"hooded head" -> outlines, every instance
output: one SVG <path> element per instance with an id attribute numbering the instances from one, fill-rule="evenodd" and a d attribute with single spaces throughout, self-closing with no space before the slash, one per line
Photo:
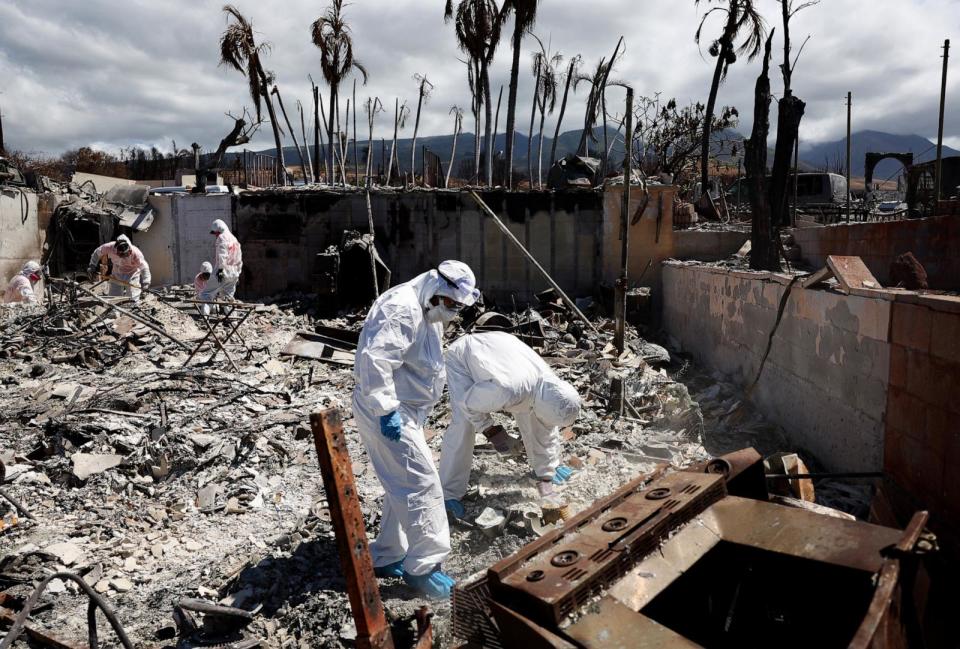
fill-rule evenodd
<path id="1" fill-rule="evenodd" d="M 230 231 L 226 224 L 223 220 L 217 219 L 212 224 L 210 234 L 219 235 Z"/>
<path id="2" fill-rule="evenodd" d="M 213 269 L 211 263 L 205 260 L 201 265 L 200 273 L 209 275 L 212 274 Z"/>
<path id="3" fill-rule="evenodd" d="M 465 263 L 454 260 L 448 260 L 441 263 L 436 269 L 439 279 L 436 295 L 445 296 L 464 306 L 472 306 L 480 296 L 480 292 L 476 287 L 476 280 L 473 272 Z"/>
<path id="4" fill-rule="evenodd" d="M 580 398 L 573 386 L 553 375 L 547 374 L 542 380 L 534 400 L 533 408 L 535 416 L 544 424 L 548 426 L 565 427 L 571 425 L 579 417 L 580 407 Z"/>
<path id="5" fill-rule="evenodd" d="M 33 284 L 40 280 L 42 270 L 39 263 L 31 260 L 26 262 L 22 267 L 20 274 L 27 277 Z"/>
<path id="6" fill-rule="evenodd" d="M 115 248 L 118 254 L 125 256 L 130 253 L 131 243 L 129 239 L 126 235 L 120 235 L 116 240 L 115 244 Z"/>

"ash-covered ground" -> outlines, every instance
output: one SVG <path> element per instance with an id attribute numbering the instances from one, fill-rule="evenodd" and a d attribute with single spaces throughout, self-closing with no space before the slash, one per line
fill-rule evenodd
<path id="1" fill-rule="evenodd" d="M 341 407 L 361 503 L 371 537 L 377 533 L 381 490 L 351 420 L 352 367 L 279 354 L 294 334 L 319 324 L 357 330 L 363 313 L 332 320 L 315 321 L 309 297 L 301 296 L 258 307 L 238 330 L 243 343 L 226 345 L 237 368 L 208 348 L 184 366 L 189 350 L 207 329 L 173 293 L 168 302 L 149 296 L 133 310 L 186 344 L 182 348 L 147 327 L 92 300 L 59 298 L 52 308 L 5 309 L 0 320 L 0 456 L 6 467 L 5 489 L 34 515 L 35 521 L 21 517 L 0 531 L 0 591 L 24 599 L 45 576 L 63 570 L 77 573 L 112 604 L 135 646 L 196 647 L 174 628 L 173 607 L 184 596 L 216 601 L 257 612 L 246 633 L 268 647 L 350 647 L 355 634 L 308 420 L 311 413 L 330 407 Z M 599 335 L 556 315 L 543 325 L 546 332 L 540 351 L 560 376 L 575 384 L 585 402 L 581 418 L 565 434 L 564 457 L 577 471 L 562 489 L 572 514 L 661 462 L 678 467 L 751 444 L 764 454 L 791 450 L 781 432 L 756 414 L 736 387 L 639 338 L 631 327 L 626 354 L 618 358 L 610 346 L 612 324 L 598 318 Z M 537 491 L 524 457 L 505 459 L 481 444 L 474 457 L 471 496 L 465 501 L 470 521 L 490 507 L 507 516 L 508 524 L 492 539 L 480 529 L 453 524 L 453 553 L 444 568 L 457 579 L 467 579 L 536 538 L 523 514 L 539 511 Z M 86 642 L 86 598 L 72 582 L 54 580 L 31 619 L 34 624 L 67 641 Z M 418 601 L 400 580 L 380 580 L 387 617 L 403 627 L 422 603 L 432 606 L 437 646 L 451 646 L 450 604 Z M 609 384 L 612 376 L 624 378 L 633 416 L 609 414 Z M 450 413 L 445 396 L 426 425 L 437 458 Z M 860 494 L 839 490 L 830 504 L 853 510 L 862 505 Z M 101 645 L 117 646 L 101 617 Z M 0 506 L 8 524 L 14 521 L 16 510 L 3 499 Z M 501 417 L 508 430 L 516 432 L 511 418 Z"/>

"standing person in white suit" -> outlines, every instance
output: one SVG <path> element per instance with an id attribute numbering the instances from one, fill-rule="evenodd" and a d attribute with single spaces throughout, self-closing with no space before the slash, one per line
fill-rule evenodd
<path id="1" fill-rule="evenodd" d="M 450 553 L 450 538 L 440 479 L 423 432 L 423 423 L 442 393 L 445 381 L 442 341 L 443 329 L 463 307 L 474 304 L 479 296 L 474 275 L 467 265 L 457 261 L 443 261 L 439 266 L 383 293 L 371 307 L 361 331 L 354 369 L 356 384 L 353 396 L 353 409 L 356 425 L 376 473 L 385 491 L 379 537 L 369 545 L 377 575 L 401 577 L 423 595 L 441 599 L 449 596 L 455 581 L 441 570 L 441 563 Z"/>
<path id="2" fill-rule="evenodd" d="M 237 284 L 242 271 L 242 253 L 240 244 L 236 237 L 232 234 L 224 221 L 217 219 L 212 224 L 210 233 L 215 236 L 214 257 L 212 268 L 213 273 L 211 279 L 207 284 L 201 298 L 204 301 L 215 301 L 221 298 L 228 300 L 233 300 Z"/>
<path id="3" fill-rule="evenodd" d="M 485 332 L 463 336 L 451 345 L 445 354 L 448 383 L 453 414 L 451 423 L 444 434 L 440 463 L 440 474 L 447 508 L 456 518 L 462 518 L 465 513 L 461 500 L 467 492 L 472 462 L 475 434 L 479 432 L 485 435 L 499 452 L 505 454 L 513 452 L 513 439 L 493 420 L 492 413 L 506 411 L 516 420 L 531 468 L 538 479 L 540 498 L 549 499 L 554 495 L 553 486 L 568 479 L 573 470 L 560 464 L 562 447 L 559 428 L 571 425 L 580 414 L 580 398 L 573 386 L 559 378 L 535 351 L 511 334 L 504 332 Z"/>

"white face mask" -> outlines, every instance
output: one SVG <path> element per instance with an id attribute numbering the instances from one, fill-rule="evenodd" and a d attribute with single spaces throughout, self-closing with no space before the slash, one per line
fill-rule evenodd
<path id="1" fill-rule="evenodd" d="M 426 318 L 429 323 L 441 323 L 445 325 L 449 323 L 460 314 L 458 311 L 448 308 L 441 303 L 435 306 L 431 305 L 426 312 Z"/>

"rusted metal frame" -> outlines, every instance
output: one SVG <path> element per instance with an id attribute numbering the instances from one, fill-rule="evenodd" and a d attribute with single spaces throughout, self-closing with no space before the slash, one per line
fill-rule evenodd
<path id="1" fill-rule="evenodd" d="M 201 313 L 201 317 L 207 328 L 218 349 L 223 352 L 234 371 L 239 371 L 238 367 L 225 348 L 223 343 L 215 333 L 215 326 L 211 324 L 209 319 L 206 315 Z M 227 319 L 232 311 L 226 314 L 221 320 L 216 323 L 217 326 Z M 213 353 L 207 362 L 212 362 L 216 355 L 218 350 L 214 349 Z"/>
<path id="2" fill-rule="evenodd" d="M 187 366 L 192 359 L 201 349 L 207 340 L 213 334 L 213 329 L 209 326 L 209 322 L 207 322 L 208 331 L 200 340 L 191 352 L 181 367 L 182 368 Z M 198 312 L 201 318 L 207 319 L 206 318 L 198 306 Z"/>
<path id="3" fill-rule="evenodd" d="M 337 545 L 357 632 L 356 645 L 359 649 L 393 649 L 394 643 L 385 615 L 371 557 L 369 553 L 365 523 L 357 494 L 352 466 L 343 431 L 340 412 L 336 409 L 329 409 L 311 415 L 310 420 Z"/>
<path id="4" fill-rule="evenodd" d="M 887 620 L 901 575 L 901 558 L 906 554 L 912 552 L 919 540 L 929 518 L 928 511 L 915 512 L 896 547 L 894 556 L 886 558 L 880 571 L 876 589 L 863 621 L 849 646 L 850 649 L 866 649 L 871 646 L 882 624 Z M 912 594 L 901 589 L 902 597 L 910 598 Z"/>
<path id="5" fill-rule="evenodd" d="M 75 574 L 67 572 L 59 572 L 48 576 L 36 588 L 16 615 L 9 631 L 0 643 L 0 649 L 9 649 L 22 633 L 26 631 L 25 626 L 30 613 L 51 581 L 55 579 L 70 580 L 76 583 L 89 599 L 88 614 L 88 628 L 90 649 L 97 649 L 96 608 L 100 608 L 109 622 L 122 646 L 126 649 L 134 649 L 122 625 L 113 610 L 104 598 L 98 594 L 82 578 Z M 69 649 L 76 649 L 70 645 L 64 645 Z"/>
<path id="6" fill-rule="evenodd" d="M 242 325 L 252 312 L 248 310 L 242 317 L 237 320 L 235 324 L 224 339 L 224 343 L 226 343 L 235 337 L 240 339 L 240 344 L 248 351 L 250 351 L 243 338 L 238 331 L 239 327 Z"/>
<path id="7" fill-rule="evenodd" d="M 23 632 L 34 641 L 43 645 L 51 647 L 55 649 L 87 649 L 81 645 L 72 644 L 47 633 L 47 632 L 26 621 L 23 626 Z M 16 618 L 16 613 L 10 609 L 0 605 L 0 621 L 12 625 Z"/>

